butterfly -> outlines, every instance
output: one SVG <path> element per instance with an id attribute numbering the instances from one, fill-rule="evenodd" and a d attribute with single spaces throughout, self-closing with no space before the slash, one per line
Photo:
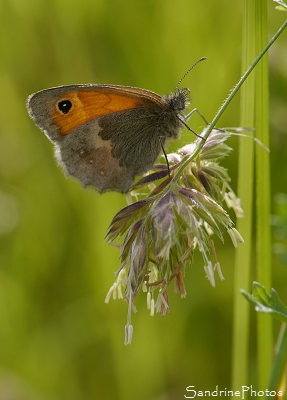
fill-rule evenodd
<path id="1" fill-rule="evenodd" d="M 185 111 L 189 105 L 189 89 L 177 87 L 173 93 L 161 96 L 151 91 L 134 87 L 104 84 L 76 84 L 78 85 L 61 86 L 42 90 L 29 96 L 27 102 L 27 106 L 29 114 L 36 124 L 46 135 L 55 147 L 55 156 L 67 175 L 75 177 L 85 186 L 91 186 L 100 192 L 111 191 L 128 192 L 136 176 L 146 172 L 153 166 L 168 139 L 177 139 L 191 114 L 185 115 Z"/>

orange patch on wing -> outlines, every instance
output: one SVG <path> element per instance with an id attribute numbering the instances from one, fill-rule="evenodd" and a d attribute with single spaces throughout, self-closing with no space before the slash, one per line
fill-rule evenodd
<path id="1" fill-rule="evenodd" d="M 110 113 L 138 107 L 141 103 L 139 99 L 130 95 L 115 94 L 92 91 L 76 91 L 74 92 L 70 92 L 58 99 L 52 114 L 53 123 L 59 127 L 62 135 L 69 134 L 71 130 L 90 121 L 91 120 Z M 58 108 L 58 103 L 65 100 L 70 100 L 73 106 L 67 114 L 63 114 Z"/>

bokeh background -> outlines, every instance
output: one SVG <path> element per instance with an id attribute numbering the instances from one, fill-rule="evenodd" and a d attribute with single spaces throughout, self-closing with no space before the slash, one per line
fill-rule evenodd
<path id="1" fill-rule="evenodd" d="M 195 385 L 197 389 L 230 388 L 230 372 L 234 251 L 227 236 L 225 245 L 217 243 L 218 255 L 225 278 L 213 289 L 205 278 L 200 257 L 196 256 L 194 267 L 186 273 L 187 298 L 183 301 L 170 291 L 171 313 L 164 318 L 158 315 L 152 318 L 147 313 L 145 296 L 139 296 L 136 303 L 139 312 L 133 316 L 134 336 L 132 346 L 123 346 L 127 308 L 125 302 L 118 300 L 105 305 L 104 300 L 119 265 L 119 252 L 104 241 L 107 228 L 114 214 L 126 204 L 124 196 L 117 193 L 99 194 L 90 189 L 84 190 L 75 180 L 65 178 L 54 159 L 52 145 L 29 118 L 24 104 L 29 93 L 53 86 L 78 83 L 108 83 L 137 86 L 161 93 L 171 92 L 187 69 L 203 55 L 209 60 L 200 64 L 185 79 L 182 85 L 191 88 L 192 103 L 210 120 L 240 76 L 242 19 L 243 1 L 159 0 L 80 0 L 0 0 L 0 307 L 0 400 L 7 400 L 123 400 L 173 400 L 183 398 L 186 386 Z M 270 51 L 271 78 L 270 83 L 272 182 L 272 205 L 275 193 L 287 191 L 286 153 L 287 99 L 287 73 L 286 32 Z M 286 267 L 274 256 L 274 286 L 286 301 Z M 220 126 L 239 126 L 239 100 L 238 96 L 220 121 Z M 223 164 L 228 167 L 236 190 L 237 137 L 229 140 L 235 151 Z M 271 36 L 282 23 L 285 15 L 275 11 L 270 0 L 269 27 Z M 177 146 L 187 143 L 195 138 L 185 129 Z M 191 125 L 199 130 L 203 122 L 195 118 Z"/>

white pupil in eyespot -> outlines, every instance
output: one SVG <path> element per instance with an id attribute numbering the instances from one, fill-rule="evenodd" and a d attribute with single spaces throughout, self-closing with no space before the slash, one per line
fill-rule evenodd
<path id="1" fill-rule="evenodd" d="M 72 107 L 72 102 L 69 100 L 63 100 L 58 103 L 58 108 L 63 114 L 67 114 L 70 110 Z"/>

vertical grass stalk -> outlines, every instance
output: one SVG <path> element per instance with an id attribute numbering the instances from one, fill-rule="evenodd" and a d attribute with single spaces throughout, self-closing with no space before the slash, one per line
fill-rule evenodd
<path id="1" fill-rule="evenodd" d="M 245 212 L 245 219 L 238 221 L 238 228 L 245 240 L 245 245 L 236 252 L 234 294 L 234 321 L 233 325 L 234 333 L 233 343 L 232 382 L 234 389 L 248 382 L 249 324 L 249 307 L 240 296 L 239 291 L 241 287 L 249 291 L 250 281 L 250 272 L 252 263 L 254 244 L 252 234 L 253 208 L 254 144 L 241 139 L 239 153 L 239 167 L 238 190 Z M 256 279 L 266 287 L 270 289 L 271 283 L 271 254 L 270 215 L 270 169 L 269 154 L 262 148 L 257 145 L 255 163 L 256 169 Z M 256 127 L 256 137 L 267 146 L 269 145 L 269 137 L 268 124 L 269 120 L 268 91 L 268 60 L 266 54 L 258 65 L 255 76 L 251 76 L 242 89 L 241 96 L 241 126 Z M 242 58 L 242 66 L 243 72 L 253 59 L 261 50 L 267 42 L 267 2 L 260 0 L 246 0 L 244 11 Z M 271 320 L 259 314 L 258 319 L 257 339 L 258 347 L 258 387 L 266 387 L 270 371 L 272 350 L 272 331 Z"/>
<path id="2" fill-rule="evenodd" d="M 259 146 L 256 146 L 255 152 L 256 162 L 256 263 L 256 280 L 262 284 L 269 291 L 271 288 L 271 245 L 270 222 L 270 160 L 269 153 Z M 267 54 L 261 60 L 257 67 L 255 81 L 256 102 L 255 111 L 255 117 L 256 135 L 259 140 L 267 146 L 269 146 L 269 98 L 268 75 L 268 59 Z M 257 317 L 257 354 L 258 376 L 258 388 L 267 387 L 270 373 L 272 358 L 272 319 L 258 312 Z M 265 46 L 268 40 L 267 23 L 267 1 L 256 0 L 255 24 L 256 29 L 255 38 L 255 48 L 257 54 Z"/>
<path id="3" fill-rule="evenodd" d="M 245 218 L 237 220 L 237 227 L 244 238 L 246 244 L 236 251 L 235 266 L 234 289 L 234 309 L 233 332 L 232 367 L 232 385 L 235 390 L 242 385 L 246 385 L 248 381 L 248 368 L 249 364 L 248 360 L 249 346 L 249 306 L 240 293 L 240 289 L 250 290 L 250 274 L 253 244 L 252 239 L 253 192 L 254 162 L 254 145 L 253 141 L 248 141 L 241 137 L 239 148 L 238 195 L 241 200 L 245 214 Z M 254 23 L 255 15 L 255 0 L 245 0 L 243 22 L 242 55 L 242 72 L 244 72 L 256 56 L 255 43 L 255 32 L 256 28 Z M 241 89 L 240 106 L 241 126 L 254 127 L 255 121 L 255 112 L 254 108 L 255 100 L 255 76 L 252 74 Z"/>

